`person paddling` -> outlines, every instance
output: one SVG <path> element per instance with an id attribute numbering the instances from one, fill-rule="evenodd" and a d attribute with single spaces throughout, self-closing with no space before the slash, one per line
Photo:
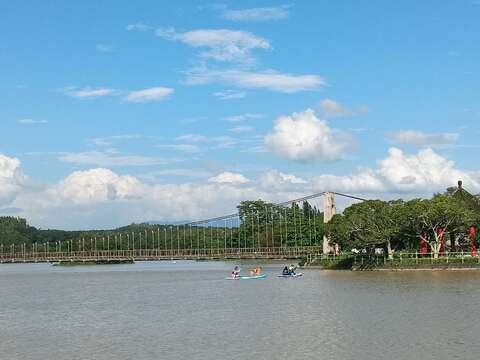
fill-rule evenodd
<path id="1" fill-rule="evenodd" d="M 231 273 L 232 278 L 234 278 L 234 279 L 238 278 L 241 270 L 239 267 L 240 266 L 235 266 Z"/>
<path id="2" fill-rule="evenodd" d="M 282 275 L 289 275 L 289 270 L 288 266 L 285 266 L 282 271 Z"/>
<path id="3" fill-rule="evenodd" d="M 296 268 L 292 263 L 288 268 L 288 275 L 295 275 L 295 272 Z"/>
<path id="4" fill-rule="evenodd" d="M 262 271 L 262 268 L 259 266 L 256 267 L 250 270 L 250 275 L 252 276 L 256 276 L 261 275 Z"/>

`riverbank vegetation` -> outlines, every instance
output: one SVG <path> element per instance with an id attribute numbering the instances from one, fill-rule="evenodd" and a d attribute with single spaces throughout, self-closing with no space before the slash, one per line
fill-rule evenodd
<path id="1" fill-rule="evenodd" d="M 394 253 L 399 251 L 412 252 L 421 251 L 422 243 L 424 251 L 432 254 L 436 258 L 445 251 L 468 251 L 475 247 L 478 239 L 478 234 L 475 230 L 480 223 L 480 203 L 477 196 L 471 195 L 460 187 L 447 189 L 445 193 L 436 195 L 429 199 L 415 199 L 408 201 L 399 200 L 387 201 L 373 200 L 354 204 L 346 209 L 342 214 L 335 215 L 330 226 L 330 235 L 333 242 L 337 243 L 344 249 L 362 249 L 383 248 L 392 259 Z"/>

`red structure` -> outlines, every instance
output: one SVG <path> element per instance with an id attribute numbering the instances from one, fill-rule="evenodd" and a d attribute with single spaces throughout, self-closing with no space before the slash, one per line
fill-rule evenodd
<path id="1" fill-rule="evenodd" d="M 469 227 L 469 238 L 471 250 L 471 255 L 472 257 L 476 257 L 478 256 L 476 244 L 475 239 L 475 235 L 476 231 L 475 226 L 474 227 L 473 225 Z"/>

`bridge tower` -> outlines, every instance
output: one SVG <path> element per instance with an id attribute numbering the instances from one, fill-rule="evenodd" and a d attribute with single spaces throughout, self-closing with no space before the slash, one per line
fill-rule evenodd
<path id="1" fill-rule="evenodd" d="M 326 192 L 324 195 L 324 223 L 329 223 L 333 217 L 336 213 L 336 209 L 334 193 L 330 192 Z M 326 235 L 324 235 L 323 242 L 323 254 L 328 254 L 334 251 L 334 247 L 331 246 L 330 242 L 330 238 Z"/>

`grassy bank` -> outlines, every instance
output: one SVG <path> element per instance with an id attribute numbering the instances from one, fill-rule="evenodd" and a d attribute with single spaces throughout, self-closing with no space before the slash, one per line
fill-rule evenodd
<path id="1" fill-rule="evenodd" d="M 386 256 L 371 256 L 367 255 L 363 256 L 346 255 L 336 256 L 319 256 L 307 265 L 310 266 L 317 266 L 323 269 L 338 270 L 412 270 L 445 269 L 480 268 L 480 261 L 479 257 L 473 257 L 463 254 L 458 254 L 443 256 L 436 258 L 432 256 L 422 257 L 417 254 L 401 254 L 390 259 Z"/>

